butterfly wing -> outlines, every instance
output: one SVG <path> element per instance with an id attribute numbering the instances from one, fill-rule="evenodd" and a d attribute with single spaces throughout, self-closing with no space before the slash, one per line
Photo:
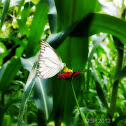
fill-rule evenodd
<path id="1" fill-rule="evenodd" d="M 54 49 L 46 42 L 42 40 L 41 43 L 40 48 L 39 63 L 38 61 L 39 65 L 39 69 L 38 67 L 37 72 L 38 76 L 45 79 L 48 78 L 55 76 L 59 71 L 63 69 L 64 65 L 64 62 L 63 64 L 61 59 Z"/>

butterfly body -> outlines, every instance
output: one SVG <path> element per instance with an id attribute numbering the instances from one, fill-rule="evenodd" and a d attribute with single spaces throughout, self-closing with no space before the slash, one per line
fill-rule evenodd
<path id="1" fill-rule="evenodd" d="M 63 61 L 61 59 L 55 50 L 46 42 L 42 40 L 40 46 L 40 52 L 39 59 L 38 64 L 39 62 L 39 68 L 37 70 L 37 75 L 42 78 L 45 79 L 49 78 L 54 76 L 58 73 L 64 68 L 65 64 L 61 62 Z"/>

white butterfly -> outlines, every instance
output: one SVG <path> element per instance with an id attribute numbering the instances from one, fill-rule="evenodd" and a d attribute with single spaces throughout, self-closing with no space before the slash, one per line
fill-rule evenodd
<path id="1" fill-rule="evenodd" d="M 37 70 L 37 75 L 42 78 L 45 79 L 49 78 L 54 76 L 64 68 L 65 64 L 61 62 L 63 61 L 61 59 L 55 50 L 46 42 L 42 40 L 40 44 L 40 53 L 38 62 L 39 66 Z"/>

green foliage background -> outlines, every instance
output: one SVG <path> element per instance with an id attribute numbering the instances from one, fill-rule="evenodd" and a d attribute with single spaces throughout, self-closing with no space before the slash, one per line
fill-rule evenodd
<path id="1" fill-rule="evenodd" d="M 23 0 L 0 0 L 0 126 L 11 126 L 20 125 L 27 126 L 62 126 L 80 126 L 84 125 L 88 126 L 125 125 L 126 113 L 125 101 L 126 97 L 125 74 L 126 76 L 125 57 L 126 24 L 125 17 L 125 5 L 124 0 L 121 1 L 121 6 L 113 1 L 102 2 L 97 0 L 48 0 L 31 0 L 27 1 Z M 40 79 L 36 74 L 39 50 L 40 50 L 40 40 L 46 40 L 52 47 L 56 49 L 62 60 L 67 66 L 69 68 L 76 72 L 76 71 L 83 70 L 72 82 L 77 98 L 75 96 L 70 81 L 57 79 L 56 76 L 48 79 Z"/>

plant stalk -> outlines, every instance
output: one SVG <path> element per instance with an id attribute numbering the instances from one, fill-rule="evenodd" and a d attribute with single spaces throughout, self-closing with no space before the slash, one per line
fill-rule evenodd
<path id="1" fill-rule="evenodd" d="M 116 102 L 118 89 L 119 80 L 115 81 L 114 81 L 112 89 L 112 94 L 111 98 L 110 109 L 112 117 L 113 117 L 115 110 L 116 106 Z M 117 49 L 118 51 L 117 61 L 116 66 L 115 74 L 114 78 L 116 78 L 119 74 L 121 72 L 123 59 L 123 49 Z"/>

